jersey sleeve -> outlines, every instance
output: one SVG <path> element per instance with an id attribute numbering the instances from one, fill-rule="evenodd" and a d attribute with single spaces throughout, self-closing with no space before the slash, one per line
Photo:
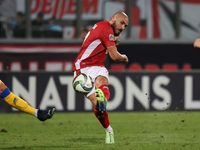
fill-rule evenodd
<path id="1" fill-rule="evenodd" d="M 115 45 L 114 38 L 115 38 L 113 34 L 114 33 L 108 30 L 104 29 L 103 31 L 102 29 L 99 35 L 99 37 L 102 42 L 105 46 L 106 47 L 110 46 L 114 46 Z"/>

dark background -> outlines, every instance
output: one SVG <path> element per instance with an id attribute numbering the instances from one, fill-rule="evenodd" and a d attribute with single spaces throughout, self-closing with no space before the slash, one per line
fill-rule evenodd
<path id="1" fill-rule="evenodd" d="M 127 69 L 132 63 L 138 63 L 144 68 L 145 64 L 157 64 L 161 69 L 163 64 L 168 63 L 173 64 L 177 64 L 179 69 L 182 69 L 183 65 L 183 64 L 187 63 L 191 65 L 191 69 L 200 69 L 200 65 L 199 61 L 200 55 L 200 49 L 198 48 L 194 48 L 192 44 L 182 44 L 184 43 L 179 44 L 171 43 L 172 44 L 164 43 L 160 44 L 156 43 L 149 44 L 141 43 L 137 43 L 133 44 L 120 44 L 117 48 L 120 53 L 125 54 L 129 57 L 129 62 L 126 66 Z M 45 52 L 36 52 L 32 53 L 28 52 L 20 52 L 22 53 L 14 52 L 16 53 L 12 52 L 1 51 L 1 48 L 0 51 L 0 59 L 4 64 L 4 69 L 7 70 L 6 66 L 10 66 L 11 61 L 18 61 L 22 62 L 22 66 L 23 70 L 27 70 L 29 61 L 38 61 L 39 63 L 39 68 L 40 70 L 44 70 L 44 62 L 47 61 L 70 61 L 74 62 L 75 58 L 76 58 L 78 53 L 76 52 L 56 52 L 56 48 L 54 52 L 49 51 Z M 111 64 L 117 63 L 112 61 L 109 56 L 108 56 L 105 62 L 106 67 L 109 69 Z"/>

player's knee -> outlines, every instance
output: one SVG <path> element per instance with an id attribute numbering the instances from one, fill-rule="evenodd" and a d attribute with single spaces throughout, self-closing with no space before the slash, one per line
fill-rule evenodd
<path id="1" fill-rule="evenodd" d="M 106 77 L 102 76 L 98 76 L 95 81 L 96 88 L 100 87 L 102 85 L 107 85 L 108 83 L 108 79 Z"/>
<path id="2" fill-rule="evenodd" d="M 7 87 L 1 80 L 0 83 L 0 95 Z"/>

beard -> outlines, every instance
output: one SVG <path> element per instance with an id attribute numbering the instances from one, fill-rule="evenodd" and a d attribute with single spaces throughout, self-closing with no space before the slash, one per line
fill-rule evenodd
<path id="1" fill-rule="evenodd" d="M 121 33 L 116 33 L 115 29 L 116 30 L 117 29 L 116 22 L 115 20 L 112 25 L 111 23 L 111 27 L 112 27 L 114 32 L 114 36 L 117 36 Z"/>

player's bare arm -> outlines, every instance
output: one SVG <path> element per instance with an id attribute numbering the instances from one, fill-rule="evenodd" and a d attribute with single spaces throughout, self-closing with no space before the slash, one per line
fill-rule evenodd
<path id="1" fill-rule="evenodd" d="M 196 39 L 193 45 L 195 46 L 193 47 L 197 47 L 200 48 L 200 38 Z"/>
<path id="2" fill-rule="evenodd" d="M 117 50 L 116 46 L 108 46 L 107 48 L 109 55 L 113 61 L 120 62 L 124 62 L 126 65 L 128 62 L 128 57 L 124 54 L 120 54 Z"/>

